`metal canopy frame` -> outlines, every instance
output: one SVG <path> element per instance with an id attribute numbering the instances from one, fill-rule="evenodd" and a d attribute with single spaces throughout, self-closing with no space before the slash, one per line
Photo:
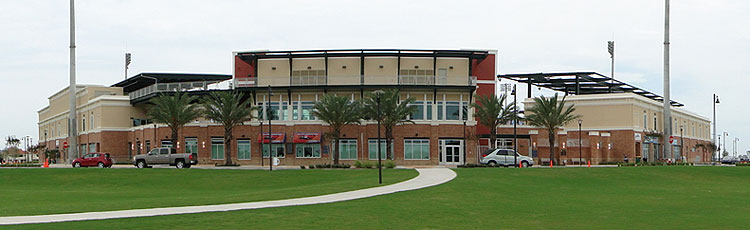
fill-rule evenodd
<path id="1" fill-rule="evenodd" d="M 663 97 L 654 93 L 603 75 L 595 72 L 566 72 L 564 73 L 539 73 L 517 74 L 511 74 L 497 75 L 498 78 L 511 80 L 528 84 L 529 89 L 533 85 L 550 89 L 568 94 L 580 95 L 587 94 L 629 93 L 634 93 L 648 98 L 663 103 L 664 99 Z M 671 105 L 677 107 L 685 106 L 683 104 L 672 100 Z M 531 89 L 528 92 L 530 98 Z"/>
<path id="2" fill-rule="evenodd" d="M 212 81 L 219 82 L 233 79 L 232 75 L 224 74 L 212 74 L 190 73 L 156 73 L 148 72 L 146 73 L 141 73 L 113 85 L 111 87 L 122 87 L 125 93 L 131 92 L 157 83 L 168 83 L 181 82 L 204 81 Z"/>

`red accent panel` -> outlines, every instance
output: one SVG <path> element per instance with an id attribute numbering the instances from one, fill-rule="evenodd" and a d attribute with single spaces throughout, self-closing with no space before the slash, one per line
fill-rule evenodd
<path id="1" fill-rule="evenodd" d="M 234 57 L 235 67 L 234 72 L 234 76 L 238 78 L 252 77 L 256 77 L 255 76 L 251 76 L 254 74 L 255 68 L 251 63 L 246 62 L 237 56 Z"/>
<path id="2" fill-rule="evenodd" d="M 259 143 L 269 143 L 269 139 L 273 139 L 272 142 L 273 143 L 284 143 L 285 141 L 285 133 L 272 133 L 269 138 L 269 136 L 268 133 L 264 133 L 260 134 L 260 132 L 258 137 Z"/>
<path id="3" fill-rule="evenodd" d="M 321 139 L 321 133 L 295 133 L 293 139 L 293 143 L 320 143 Z"/>
<path id="4" fill-rule="evenodd" d="M 471 76 L 477 76 L 477 80 L 492 80 L 496 79 L 496 75 L 495 54 L 490 54 L 485 58 L 480 60 L 474 59 L 472 61 L 472 71 Z"/>

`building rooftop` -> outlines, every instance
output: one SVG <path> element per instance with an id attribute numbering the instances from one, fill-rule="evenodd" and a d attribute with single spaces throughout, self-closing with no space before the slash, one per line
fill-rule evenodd
<path id="1" fill-rule="evenodd" d="M 624 82 L 617 80 L 611 78 L 595 72 L 563 72 L 561 73 L 534 73 L 497 75 L 498 78 L 502 78 L 528 84 L 546 88 L 574 95 L 594 94 L 624 93 L 628 92 L 640 95 L 653 100 L 658 101 L 663 103 L 664 97 Z M 671 99 L 671 106 L 680 107 L 684 105 Z"/>
<path id="2" fill-rule="evenodd" d="M 278 51 L 266 50 L 238 51 L 234 53 L 242 59 L 263 58 L 280 58 L 303 57 L 319 57 L 360 56 L 368 57 L 371 56 L 392 56 L 415 57 L 466 57 L 470 58 L 483 59 L 489 54 L 495 54 L 496 50 L 464 49 L 458 49 L 454 50 L 444 49 L 437 49 L 433 50 L 425 49 L 336 49 L 324 50 L 286 50 Z"/>
<path id="3" fill-rule="evenodd" d="M 193 73 L 141 73 L 115 84 L 111 87 L 122 87 L 124 93 L 128 93 L 158 83 L 196 82 L 199 81 L 215 82 L 219 82 L 232 79 L 232 75 L 228 74 L 215 74 Z"/>

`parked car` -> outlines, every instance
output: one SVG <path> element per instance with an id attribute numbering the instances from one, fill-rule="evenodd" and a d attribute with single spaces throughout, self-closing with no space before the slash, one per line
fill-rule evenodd
<path id="1" fill-rule="evenodd" d="M 189 168 L 193 165 L 198 163 L 197 157 L 197 153 L 176 153 L 176 149 L 172 148 L 156 148 L 145 154 L 143 154 L 134 156 L 133 161 L 134 165 L 138 168 L 146 168 L 152 165 L 163 164 L 167 164 L 171 166 L 175 166 L 177 168 Z"/>
<path id="2" fill-rule="evenodd" d="M 739 160 L 739 158 L 735 156 L 726 156 L 722 158 L 721 163 L 726 164 L 734 164 L 738 162 Z"/>
<path id="3" fill-rule="evenodd" d="M 85 167 L 91 167 L 95 166 L 101 168 L 107 167 L 111 167 L 113 163 L 109 153 L 88 153 L 81 157 L 76 159 L 72 162 L 72 166 L 76 168 Z"/>
<path id="4" fill-rule="evenodd" d="M 739 161 L 744 162 L 750 162 L 750 156 L 746 155 L 740 155 L 739 157 Z"/>
<path id="5" fill-rule="evenodd" d="M 534 165 L 533 158 L 526 156 L 521 155 L 516 152 L 512 149 L 489 149 L 483 153 L 480 162 L 482 164 L 486 164 L 492 166 L 500 165 L 509 166 L 515 166 L 519 163 L 524 167 L 528 167 Z M 515 156 L 515 162 L 513 161 Z"/>

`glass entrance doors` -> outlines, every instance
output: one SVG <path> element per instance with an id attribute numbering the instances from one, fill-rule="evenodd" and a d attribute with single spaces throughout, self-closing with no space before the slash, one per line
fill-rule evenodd
<path id="1" fill-rule="evenodd" d="M 464 164 L 464 149 L 463 147 L 464 141 L 459 139 L 448 139 L 439 141 L 440 159 L 440 164 Z"/>

